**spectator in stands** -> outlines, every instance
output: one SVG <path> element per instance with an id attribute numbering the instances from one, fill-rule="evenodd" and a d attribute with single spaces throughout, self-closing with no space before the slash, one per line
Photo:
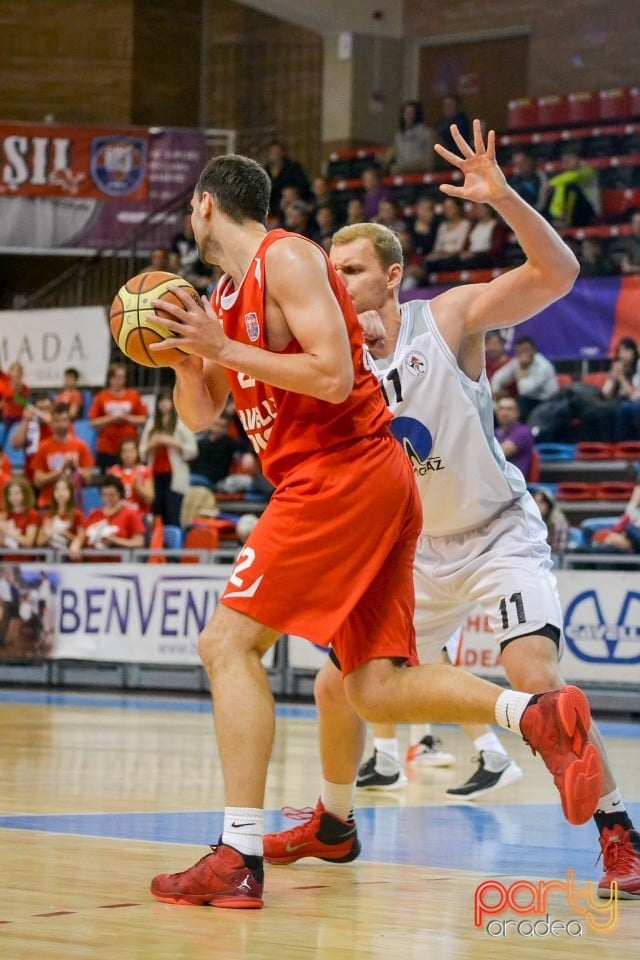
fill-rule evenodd
<path id="1" fill-rule="evenodd" d="M 136 438 L 127 438 L 121 442 L 119 457 L 120 463 L 110 467 L 108 473 L 117 476 L 122 481 L 125 492 L 125 500 L 128 505 L 137 510 L 144 519 L 150 512 L 152 504 L 155 498 L 155 491 L 153 473 L 151 467 L 141 462 L 139 455 L 139 446 Z"/>
<path id="2" fill-rule="evenodd" d="M 433 129 L 425 124 L 422 104 L 416 100 L 409 100 L 402 103 L 399 120 L 399 128 L 395 135 L 393 143 L 385 154 L 385 166 L 392 174 L 406 174 L 433 171 L 436 157 L 434 149 L 435 133 Z"/>
<path id="3" fill-rule="evenodd" d="M 157 397 L 155 414 L 145 423 L 140 442 L 140 457 L 151 467 L 153 475 L 155 494 L 152 510 L 155 516 L 160 516 L 164 524 L 179 525 L 181 504 L 190 482 L 190 476 L 188 464 L 197 454 L 197 444 L 195 435 L 178 418 L 171 391 L 162 391 Z"/>
<path id="4" fill-rule="evenodd" d="M 614 263 L 604 245 L 602 240 L 596 237 L 587 237 L 582 240 L 577 256 L 580 264 L 580 277 L 601 277 L 614 275 L 617 271 Z"/>
<path id="5" fill-rule="evenodd" d="M 151 252 L 148 265 L 140 272 L 153 272 L 157 271 L 164 272 L 171 272 L 172 266 L 171 261 L 170 250 L 162 245 L 154 248 Z"/>
<path id="6" fill-rule="evenodd" d="M 555 369 L 552 363 L 537 350 L 534 341 L 528 337 L 520 337 L 515 342 L 515 356 L 495 373 L 491 381 L 493 395 L 499 398 L 505 395 L 509 386 L 515 384 L 517 389 L 520 418 L 525 421 L 532 410 L 541 402 L 551 397 L 559 388 Z"/>
<path id="7" fill-rule="evenodd" d="M 311 183 L 311 190 L 313 197 L 313 204 L 315 210 L 321 206 L 326 205 L 333 206 L 333 196 L 326 177 L 322 175 L 315 176 Z"/>
<path id="8" fill-rule="evenodd" d="M 11 479 L 12 473 L 12 465 L 10 460 L 6 453 L 5 453 L 3 444 L 0 441 L 0 501 L 1 503 L 2 492 L 7 482 Z"/>
<path id="9" fill-rule="evenodd" d="M 514 398 L 505 396 L 498 400 L 495 410 L 498 425 L 495 431 L 495 435 L 507 460 L 519 468 L 526 479 L 528 479 L 533 459 L 534 438 L 530 428 L 519 420 L 519 410 L 517 402 Z"/>
<path id="10" fill-rule="evenodd" d="M 3 492 L 3 502 L 0 508 L 0 546 L 11 549 L 29 547 L 35 544 L 40 521 L 40 517 L 34 505 L 34 492 L 30 483 L 25 478 L 14 478 L 7 483 Z"/>
<path id="11" fill-rule="evenodd" d="M 623 515 L 618 522 L 609 529 L 602 542 L 605 547 L 614 548 L 626 553 L 640 553 L 640 482 L 634 486 L 630 499 L 627 504 Z"/>
<path id="12" fill-rule="evenodd" d="M 267 146 L 267 160 L 265 168 L 271 180 L 270 213 L 278 216 L 280 211 L 280 202 L 283 189 L 289 186 L 296 187 L 299 192 L 300 199 L 305 202 L 312 201 L 313 197 L 306 172 L 302 164 L 288 156 L 283 143 L 279 140 L 274 140 Z"/>
<path id="13" fill-rule="evenodd" d="M 20 421 L 25 407 L 30 397 L 30 389 L 24 382 L 24 368 L 20 362 L 12 362 L 8 369 L 10 394 L 6 397 L 3 407 L 3 419 L 6 433 L 12 425 Z"/>
<path id="14" fill-rule="evenodd" d="M 393 188 L 382 183 L 380 167 L 377 164 L 373 163 L 366 166 L 362 172 L 362 181 L 364 189 L 363 202 L 363 219 L 367 221 L 373 220 L 377 216 L 381 200 L 394 200 L 395 197 Z"/>
<path id="15" fill-rule="evenodd" d="M 101 485 L 102 507 L 90 512 L 82 533 L 80 546 L 86 546 L 96 550 L 115 549 L 138 549 L 144 547 L 145 533 L 144 524 L 139 512 L 127 505 L 124 499 L 124 488 L 120 478 L 108 474 L 103 480 Z"/>
<path id="16" fill-rule="evenodd" d="M 12 383 L 9 374 L 0 368 L 0 439 L 4 439 L 5 434 L 4 415 L 4 410 L 6 402 L 12 397 L 13 391 Z"/>
<path id="17" fill-rule="evenodd" d="M 119 462 L 119 451 L 122 440 L 129 437 L 137 439 L 139 428 L 147 421 L 148 409 L 137 390 L 127 388 L 127 370 L 125 365 L 117 363 L 109 366 L 107 377 L 107 388 L 97 393 L 92 402 L 88 415 L 90 424 L 98 433 L 96 444 L 96 461 L 99 468 L 104 471 Z"/>
<path id="18" fill-rule="evenodd" d="M 507 178 L 511 187 L 530 205 L 540 212 L 544 211 L 548 199 L 546 187 L 548 179 L 545 173 L 537 167 L 536 159 L 524 150 L 518 148 L 512 155 L 513 173 Z"/>
<path id="19" fill-rule="evenodd" d="M 634 398 L 634 394 L 640 389 L 640 351 L 635 340 L 630 337 L 624 337 L 618 342 L 608 375 L 602 387 L 602 395 L 608 399 L 616 398 L 622 400 L 630 400 Z"/>
<path id="20" fill-rule="evenodd" d="M 345 225 L 350 225 L 363 222 L 365 218 L 364 213 L 364 204 L 362 198 L 358 196 L 349 199 L 347 204 Z"/>
<path id="21" fill-rule="evenodd" d="M 315 220 L 318 233 L 318 241 L 328 253 L 332 241 L 332 237 L 337 228 L 333 207 L 328 204 L 323 204 L 315 209 Z"/>
<path id="22" fill-rule="evenodd" d="M 433 249 L 438 228 L 443 218 L 438 214 L 436 202 L 433 198 L 426 196 L 419 196 L 415 204 L 415 216 L 410 226 L 413 248 L 418 255 L 424 259 Z"/>
<path id="23" fill-rule="evenodd" d="M 506 351 L 505 344 L 505 340 L 502 334 L 498 329 L 493 331 L 488 331 L 485 335 L 485 367 L 487 377 L 490 383 L 492 378 L 496 372 L 510 362 L 511 358 Z M 517 394 L 514 384 L 510 395 L 515 397 Z"/>
<path id="24" fill-rule="evenodd" d="M 53 407 L 52 420 L 52 436 L 41 442 L 33 460 L 33 481 L 35 488 L 39 491 L 38 504 L 40 508 L 48 508 L 52 502 L 53 486 L 59 477 L 68 477 L 74 485 L 77 503 L 80 503 L 82 486 L 90 481 L 94 464 L 94 457 L 88 446 L 72 432 L 72 424 L 69 408 L 66 404 L 57 404 Z"/>
<path id="25" fill-rule="evenodd" d="M 71 419 L 75 420 L 82 416 L 84 401 L 83 396 L 79 388 L 80 373 L 75 367 L 68 367 L 63 374 L 63 388 L 55 397 L 53 402 L 57 404 L 62 403 L 68 405 Z"/>
<path id="26" fill-rule="evenodd" d="M 601 213 L 601 199 L 597 171 L 583 163 L 579 155 L 574 150 L 566 150 L 561 157 L 563 170 L 549 179 L 545 189 L 548 201 L 548 214 L 557 228 L 584 226 L 591 224 Z"/>
<path id="27" fill-rule="evenodd" d="M 409 228 L 406 227 L 398 232 L 398 238 L 402 248 L 404 269 L 402 280 L 400 286 L 400 291 L 413 290 L 428 283 L 428 279 L 425 272 L 425 263 L 424 258 L 417 253 L 413 246 L 413 236 Z"/>
<path id="28" fill-rule="evenodd" d="M 636 274 L 640 273 L 640 211 L 635 211 L 631 218 L 632 234 L 624 239 L 621 243 L 622 256 L 620 262 L 620 270 L 622 274 Z"/>
<path id="29" fill-rule="evenodd" d="M 167 269 L 178 274 L 188 281 L 201 293 L 205 293 L 212 279 L 212 268 L 201 260 L 191 224 L 191 213 L 190 209 L 184 212 L 182 230 L 174 235 L 171 239 L 169 257 L 169 267 L 160 269 Z"/>
<path id="30" fill-rule="evenodd" d="M 458 156 L 460 155 L 459 149 L 450 132 L 451 125 L 456 124 L 461 135 L 466 142 L 471 142 L 471 122 L 463 107 L 462 99 L 456 94 L 448 94 L 443 97 L 441 108 L 441 117 L 436 128 L 436 138 L 437 142 Z"/>
<path id="31" fill-rule="evenodd" d="M 428 267 L 437 270 L 457 269 L 458 262 L 458 256 L 465 246 L 471 225 L 470 220 L 466 217 L 463 203 L 459 198 L 447 196 L 442 203 L 443 222 L 438 227 L 433 248 L 426 258 Z"/>
<path id="32" fill-rule="evenodd" d="M 197 435 L 197 455 L 189 464 L 193 481 L 214 488 L 218 482 L 224 479 L 229 475 L 235 456 L 245 451 L 244 443 L 231 434 L 231 416 L 225 411 L 220 416 L 207 430 Z"/>
<path id="33" fill-rule="evenodd" d="M 282 189 L 278 212 L 280 225 L 284 224 L 289 207 L 295 204 L 304 204 L 305 202 L 302 197 L 299 188 L 295 186 L 287 186 Z"/>
<path id="34" fill-rule="evenodd" d="M 82 512 L 78 509 L 76 504 L 74 484 L 69 477 L 62 476 L 53 484 L 52 499 L 49 509 L 42 521 L 37 538 L 37 545 L 61 551 L 68 552 L 72 560 L 80 559 L 80 549 L 83 537 L 84 518 Z"/>
<path id="35" fill-rule="evenodd" d="M 505 224 L 498 216 L 493 208 L 487 204 L 472 204 L 469 213 L 472 224 L 467 236 L 465 244 L 459 255 L 459 269 L 473 269 L 495 267 L 499 267 L 504 265 L 508 234 Z"/>
<path id="36" fill-rule="evenodd" d="M 303 202 L 296 202 L 286 207 L 285 214 L 284 229 L 301 235 L 316 242 L 319 242 L 319 233 L 315 221 L 311 216 L 309 206 Z"/>
<path id="37" fill-rule="evenodd" d="M 33 460 L 40 444 L 44 440 L 52 436 L 51 424 L 52 420 L 53 402 L 50 396 L 45 392 L 38 393 L 34 391 L 30 403 L 23 409 L 21 421 L 16 427 L 10 439 L 10 448 L 24 451 L 25 463 L 24 471 L 27 479 L 33 483 Z"/>
<path id="38" fill-rule="evenodd" d="M 546 487 L 538 487 L 534 493 L 534 498 L 539 507 L 542 518 L 547 528 L 547 541 L 554 556 L 562 556 L 568 550 L 570 533 L 570 526 L 564 514 L 557 504 L 551 490 Z"/>
<path id="39" fill-rule="evenodd" d="M 407 225 L 401 215 L 396 200 L 382 199 L 378 206 L 378 211 L 372 222 L 381 224 L 397 234 L 402 230 L 406 229 Z"/>

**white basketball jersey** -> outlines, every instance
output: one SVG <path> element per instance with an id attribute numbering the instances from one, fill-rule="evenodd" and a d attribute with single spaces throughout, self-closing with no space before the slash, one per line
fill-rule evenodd
<path id="1" fill-rule="evenodd" d="M 478 383 L 465 376 L 436 326 L 427 301 L 415 300 L 402 305 L 399 337 L 393 356 L 382 360 L 370 360 L 394 417 L 391 428 L 412 462 L 423 503 L 423 533 L 429 537 L 450 536 L 482 527 L 527 490 L 523 474 L 512 464 L 507 462 L 494 434 L 493 407 L 489 383 L 484 370 Z"/>

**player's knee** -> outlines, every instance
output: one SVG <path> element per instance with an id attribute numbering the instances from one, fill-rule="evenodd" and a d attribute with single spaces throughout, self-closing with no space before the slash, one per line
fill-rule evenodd
<path id="1" fill-rule="evenodd" d="M 394 669 L 390 663 L 382 668 L 382 661 L 372 661 L 345 677 L 345 692 L 350 703 L 364 721 L 371 722 L 385 722 L 392 719 L 389 715 L 389 705 L 393 695 L 393 686 L 391 673 Z"/>
<path id="2" fill-rule="evenodd" d="M 329 661 L 317 674 L 314 683 L 314 697 L 318 708 L 322 710 L 334 708 L 345 701 L 345 694 L 341 672 Z"/>
<path id="3" fill-rule="evenodd" d="M 512 687 L 532 694 L 551 691 L 562 688 L 565 684 L 558 670 L 557 662 L 549 660 L 549 661 L 524 662 L 508 670 L 508 678 Z"/>
<path id="4" fill-rule="evenodd" d="M 224 665 L 226 658 L 226 646 L 223 636 L 216 632 L 205 630 L 200 634 L 198 641 L 198 653 L 201 661 L 206 670 L 210 675 L 212 671 L 217 671 L 224 669 Z"/>

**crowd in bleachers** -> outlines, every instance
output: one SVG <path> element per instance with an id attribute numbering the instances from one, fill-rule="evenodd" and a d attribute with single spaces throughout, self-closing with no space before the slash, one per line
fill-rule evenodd
<path id="1" fill-rule="evenodd" d="M 31 390 L 25 381 L 22 365 L 14 362 L 6 373 L 0 370 L 0 559 L 10 559 L 12 550 L 49 549 L 61 560 L 120 559 L 124 551 L 189 547 L 215 549 L 221 538 L 236 543 L 237 515 L 220 509 L 227 501 L 260 512 L 270 495 L 270 486 L 260 474 L 258 463 L 231 404 L 209 430 L 196 436 L 178 419 L 170 390 L 147 399 L 127 385 L 127 366 L 116 363 L 109 368 L 106 387 L 96 392 L 81 388 L 79 371 L 67 368 L 60 390 Z M 207 536 L 188 538 L 198 525 L 207 528 Z"/>
<path id="2" fill-rule="evenodd" d="M 16 362 L 0 375 L 0 549 L 45 546 L 72 560 L 87 556 L 87 552 L 144 546 L 183 546 L 186 533 L 201 525 L 194 542 L 213 544 L 221 537 L 235 537 L 237 516 L 219 512 L 226 500 L 265 502 L 271 493 L 232 407 L 197 438 L 177 418 L 170 391 L 151 398 L 152 406 L 127 384 L 127 366 L 112 364 L 105 388 L 94 393 L 82 387 L 78 370 L 68 369 L 58 391 L 30 391 L 21 364 Z M 639 511 L 631 472 L 640 455 L 640 358 L 635 339 L 622 339 L 607 371 L 581 375 L 560 373 L 528 337 L 516 338 L 511 356 L 496 331 L 486 336 L 487 371 L 495 401 L 496 434 L 506 457 L 517 463 L 534 489 L 543 480 L 538 497 L 555 551 L 601 543 L 605 548 L 639 552 L 633 532 Z M 401 108 L 397 133 L 390 144 L 332 155 L 326 172 L 313 178 L 276 138 L 266 146 L 263 161 L 272 183 L 268 228 L 281 227 L 308 237 L 329 249 L 334 231 L 343 224 L 372 220 L 397 232 L 405 254 L 404 291 L 435 283 L 481 280 L 519 264 L 523 256 L 509 229 L 488 205 L 464 203 L 442 194 L 438 185 L 457 174 L 433 152 L 436 140 L 456 152 L 448 127 L 454 121 L 468 138 L 471 124 L 459 97 L 444 97 L 441 117 L 430 126 L 419 100 L 406 101 Z M 585 94 L 509 104 L 510 130 L 497 138 L 498 159 L 512 187 L 555 226 L 576 251 L 584 277 L 640 273 L 640 123 L 630 91 L 622 91 L 621 98 Z M 217 279 L 215 271 L 200 261 L 188 213 L 169 247 L 153 250 L 147 269 L 180 272 L 202 293 L 210 293 Z M 591 458 L 629 465 L 624 478 L 598 484 L 546 476 L 563 449 L 568 463 L 591 462 Z M 629 501 L 625 514 L 610 518 L 612 531 L 577 530 L 562 514 L 561 505 L 577 501 L 599 503 Z"/>

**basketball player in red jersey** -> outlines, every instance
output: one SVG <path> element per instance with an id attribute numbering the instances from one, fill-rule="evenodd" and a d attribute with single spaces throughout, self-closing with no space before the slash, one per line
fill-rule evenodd
<path id="1" fill-rule="evenodd" d="M 341 665 L 347 697 L 364 720 L 496 722 L 521 734 L 543 757 L 563 797 L 563 805 L 579 823 L 591 816 L 600 794 L 602 772 L 597 754 L 585 742 L 590 719 L 587 700 L 575 687 L 537 697 L 500 688 L 449 666 L 402 668 L 414 659 L 412 562 L 422 519 L 409 462 L 388 429 L 389 417 L 374 377 L 364 369 L 361 333 L 353 305 L 323 251 L 310 241 L 283 231 L 265 232 L 270 182 L 262 167 L 245 157 L 222 156 L 207 163 L 194 192 L 192 222 L 202 258 L 224 269 L 211 305 L 204 300 L 200 306 L 177 293 L 185 307 L 166 307 L 177 320 L 164 322 L 191 355 L 176 365 L 175 403 L 182 420 L 195 432 L 204 429 L 220 414 L 230 388 L 241 420 L 262 460 L 263 471 L 276 488 L 270 504 L 247 541 L 213 617 L 199 638 L 199 652 L 210 679 L 226 796 L 223 834 L 212 852 L 186 871 L 154 877 L 151 894 L 164 902 L 243 908 L 262 907 L 262 848 L 264 788 L 274 729 L 273 700 L 261 658 L 281 633 L 293 633 L 334 648 Z M 355 858 L 354 827 L 345 822 L 327 842 L 344 847 L 344 861 Z M 325 782 L 323 792 L 339 798 L 344 785 Z M 155 346 L 159 356 L 173 341 Z M 478 127 L 477 151 L 484 150 Z"/>

